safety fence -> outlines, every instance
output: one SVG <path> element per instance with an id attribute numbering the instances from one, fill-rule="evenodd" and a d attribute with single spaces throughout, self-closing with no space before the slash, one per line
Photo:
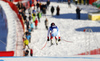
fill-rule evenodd
<path id="1" fill-rule="evenodd" d="M 5 51 L 6 54 L 8 54 L 6 52 L 8 52 L 11 56 L 23 56 L 23 38 L 22 38 L 24 33 L 24 23 L 23 23 L 23 20 L 20 15 L 18 14 L 19 12 L 18 12 L 17 7 L 15 6 L 16 5 L 11 2 L 5 0 L 5 1 L 2 1 L 5 4 L 5 6 L 7 6 L 7 7 L 4 8 L 7 8 L 8 10 L 5 9 L 5 11 L 7 11 L 6 15 L 8 15 L 9 14 L 10 11 L 12 10 L 12 12 L 10 16 L 12 16 L 12 18 L 10 18 L 8 22 L 11 21 L 10 23 L 7 24 L 14 24 L 13 22 L 15 22 L 15 25 L 13 27 L 10 26 L 10 27 L 7 28 L 10 28 L 11 31 L 9 31 L 11 36 L 12 35 L 12 33 L 16 35 L 16 37 L 15 36 L 13 36 L 14 38 L 12 39 L 13 40 L 12 42 L 8 42 L 11 41 L 11 38 L 9 38 L 9 40 L 7 41 L 7 46 L 8 46 L 7 51 Z M 11 52 L 12 52 L 13 55 L 11 55 Z M 4 52 L 2 52 L 4 56 Z M 13 44 L 11 45 L 9 43 Z M 9 8 L 8 6 L 10 6 Z M 12 18 L 14 18 L 14 20 Z M 16 29 L 15 31 L 14 29 Z M 13 33 L 14 31 L 15 33 Z M 12 45 L 14 45 L 13 47 Z M 11 10 L 9 11 L 9 10 Z M 7 14 L 7 13 L 9 13 Z M 14 41 L 14 40 L 16 40 Z M 9 48 L 11 48 L 9 49 Z M 11 49 L 13 49 L 11 50 Z M 5 3 L 4 2 L 5 2 Z M 7 19 L 8 19 L 8 18 Z M 8 34 L 9 35 L 9 34 Z M 10 36 L 9 36 L 10 37 Z M 10 45 L 10 46 L 9 46 Z M 14 47 L 15 46 L 15 47 Z M 12 48 L 11 47 L 12 47 Z M 11 52 L 10 52 L 11 51 Z M 12 51 L 13 51 L 13 52 Z M 10 52 L 10 53 L 9 52 Z M 14 53 L 14 54 L 13 53 Z M 6 56 L 6 55 L 5 56 Z"/>
<path id="2" fill-rule="evenodd" d="M 84 38 L 85 36 L 85 52 L 83 53 L 77 55 L 100 55 L 100 46 L 98 45 L 100 45 L 98 40 L 97 40 L 96 36 L 93 32 L 92 30 L 93 29 L 87 28 L 83 30 L 85 34 Z M 93 49 L 92 44 L 92 42 L 95 46 L 95 49 L 91 50 L 92 47 Z M 92 36 L 92 40 L 91 38 Z"/>
<path id="3" fill-rule="evenodd" d="M 24 29 L 24 24 L 23 20 L 19 14 L 17 13 L 19 13 L 16 6 L 11 2 L 8 2 L 13 11 L 15 12 L 18 18 L 18 20 L 16 20 L 17 26 L 16 30 L 17 28 L 17 35 L 16 48 L 16 52 L 15 56 L 23 56 L 23 38 L 22 38 L 24 33 L 25 27 Z"/>

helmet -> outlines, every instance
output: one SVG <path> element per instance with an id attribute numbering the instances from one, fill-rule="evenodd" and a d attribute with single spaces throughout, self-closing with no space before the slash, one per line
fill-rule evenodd
<path id="1" fill-rule="evenodd" d="M 51 26 L 55 25 L 55 23 L 51 23 Z"/>

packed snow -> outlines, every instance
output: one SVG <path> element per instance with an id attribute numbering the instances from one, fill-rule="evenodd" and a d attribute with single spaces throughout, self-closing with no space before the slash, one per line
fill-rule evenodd
<path id="1" fill-rule="evenodd" d="M 93 21 L 88 19 L 88 13 L 93 12 L 95 12 L 99 10 L 98 8 L 97 10 L 97 8 L 90 5 L 89 6 L 85 5 L 80 5 L 82 6 L 77 5 L 71 4 L 71 8 L 69 8 L 67 3 L 61 3 L 51 2 L 49 9 L 48 11 L 47 9 L 47 13 L 45 18 L 45 16 L 42 16 L 41 21 L 38 25 L 38 29 L 35 29 L 33 33 L 32 31 L 31 38 L 31 43 L 29 45 L 31 49 L 32 47 L 33 51 L 33 56 L 57 56 L 55 57 L 59 56 L 61 57 L 71 55 L 75 55 L 88 51 L 93 50 L 99 48 L 100 48 L 99 46 L 100 44 L 99 40 L 100 32 L 100 25 L 99 21 Z M 59 45 L 56 45 L 55 40 L 54 38 L 53 41 L 54 45 L 52 46 L 50 46 L 50 40 L 48 43 L 47 40 L 47 30 L 45 28 L 44 22 L 47 17 L 48 21 L 49 19 L 49 25 L 53 22 L 57 25 L 60 31 L 61 39 L 61 41 L 57 44 Z M 79 6 L 82 9 L 81 14 L 81 18 L 80 20 L 76 19 L 76 11 L 75 11 L 77 6 Z M 56 8 L 59 4 L 60 10 L 60 15 L 58 16 L 56 16 Z M 51 16 L 51 12 L 50 11 L 51 6 L 54 6 L 55 8 L 54 16 Z M 84 29 L 89 29 L 92 31 L 87 32 L 83 32 Z M 46 43 L 47 42 L 47 44 L 41 51 L 41 49 Z M 28 11 L 25 12 L 28 13 Z M 45 3 L 44 1 L 43 3 Z"/>
<path id="2" fill-rule="evenodd" d="M 21 60 L 27 61 L 27 60 L 31 61 L 35 60 L 40 61 L 40 60 L 47 61 L 47 60 L 49 61 L 53 60 L 52 61 L 56 60 L 59 61 L 63 60 L 62 61 L 70 60 L 71 61 L 85 61 L 83 60 L 87 61 L 91 61 L 90 60 L 94 61 L 98 60 L 99 61 L 100 59 L 100 58 L 93 58 L 95 59 L 91 58 L 84 57 L 81 59 L 80 60 L 77 56 L 77 54 L 78 54 L 88 51 L 93 50 L 99 48 L 100 48 L 100 43 L 99 39 L 100 33 L 100 22 L 98 21 L 93 21 L 88 19 L 88 13 L 91 12 L 95 12 L 99 10 L 99 9 L 96 8 L 90 5 L 89 6 L 85 5 L 78 6 L 82 9 L 81 14 L 81 18 L 80 20 L 76 19 L 76 14 L 75 9 L 76 11 L 76 5 L 72 4 L 71 3 L 71 8 L 69 8 L 67 3 L 63 3 L 51 2 L 49 9 L 48 11 L 47 9 L 47 13 L 46 17 L 44 16 L 42 16 L 41 21 L 42 22 L 38 23 L 38 29 L 34 29 L 34 30 L 31 34 L 31 43 L 29 45 L 31 49 L 32 47 L 33 51 L 33 57 L 31 58 L 32 57 L 18 58 L 18 56 L 16 60 L 14 59 L 16 58 L 0 58 L 0 60 L 4 59 L 5 61 L 23 61 Z M 47 30 L 45 28 L 44 22 L 46 18 L 49 20 L 49 25 L 53 22 L 57 25 L 60 31 L 61 39 L 61 41 L 57 44 L 59 45 L 56 45 L 55 40 L 54 38 L 53 41 L 54 45 L 50 46 L 50 41 L 47 41 Z M 55 9 L 54 16 L 51 16 L 51 14 L 50 9 L 52 5 L 55 7 Z M 59 5 L 60 7 L 60 16 L 56 16 L 56 7 Z M 59 57 L 64 57 L 68 58 L 68 56 L 76 56 L 77 58 L 73 59 L 73 57 L 71 58 L 69 57 L 69 59 L 61 58 Z M 90 32 L 83 32 L 84 29 L 89 29 L 93 31 Z M 37 59 L 37 57 L 38 56 L 47 56 L 47 59 L 46 59 L 43 57 L 38 57 L 38 58 L 42 58 L 41 59 Z M 45 44 L 47 42 L 46 46 L 42 49 L 41 49 Z M 26 11 L 27 17 L 28 15 L 28 11 Z M 92 56 L 95 57 L 100 57 L 98 56 Z M 58 57 L 60 59 L 55 59 Z M 36 56 L 36 58 L 32 58 L 34 57 Z M 84 58 L 88 58 L 86 59 L 82 59 Z M 52 57 L 57 57 L 55 58 Z M 44 1 L 43 3 L 45 3 Z M 49 59 L 48 57 L 49 55 Z"/>

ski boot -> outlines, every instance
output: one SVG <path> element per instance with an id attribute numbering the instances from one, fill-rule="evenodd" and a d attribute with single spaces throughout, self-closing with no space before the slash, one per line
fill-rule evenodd
<path id="1" fill-rule="evenodd" d="M 53 45 L 52 40 L 51 41 L 51 45 Z"/>
<path id="2" fill-rule="evenodd" d="M 58 45 L 58 42 L 56 38 L 56 45 Z"/>

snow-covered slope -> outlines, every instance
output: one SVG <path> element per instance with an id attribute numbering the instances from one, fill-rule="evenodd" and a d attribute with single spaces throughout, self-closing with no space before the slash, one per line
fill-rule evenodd
<path id="1" fill-rule="evenodd" d="M 81 12 L 81 18 L 80 20 L 76 19 L 76 6 L 73 4 L 71 4 L 71 8 L 69 8 L 67 3 L 61 3 L 51 2 L 49 9 L 47 12 L 47 16 L 42 16 L 41 21 L 42 22 L 38 23 L 38 27 L 37 31 L 36 28 L 33 33 L 32 31 L 31 38 L 31 43 L 29 45 L 33 50 L 33 55 L 36 56 L 61 56 L 76 55 L 80 53 L 81 53 L 95 49 L 100 48 L 100 43 L 99 39 L 100 33 L 100 25 L 99 21 L 94 21 L 88 20 L 88 14 L 89 10 L 91 10 L 91 12 L 95 10 L 97 10 L 97 8 L 93 8 L 90 4 L 89 6 L 85 5 L 86 6 L 81 5 L 80 8 L 83 8 Z M 50 47 L 50 42 L 51 41 L 47 42 L 46 48 L 45 46 L 44 49 L 41 50 L 41 48 L 45 45 L 47 38 L 47 30 L 45 29 L 44 20 L 47 18 L 49 21 L 49 25 L 53 22 L 57 25 L 60 31 L 61 36 L 61 40 L 58 44 L 57 46 L 55 43 L 55 39 L 53 39 L 53 41 L 54 45 Z M 55 8 L 54 16 L 51 16 L 50 7 L 53 5 Z M 56 8 L 59 4 L 60 8 L 60 16 L 56 16 L 55 13 L 56 15 Z M 93 32 L 83 32 L 84 29 L 92 29 Z M 88 7 L 89 9 L 87 9 Z"/>
<path id="2" fill-rule="evenodd" d="M 81 18 L 80 20 L 76 19 L 76 11 L 75 13 L 76 6 L 72 4 L 71 7 L 72 8 L 69 8 L 67 3 L 61 3 L 51 2 L 49 9 L 47 12 L 47 16 L 42 16 L 41 21 L 38 25 L 38 29 L 34 29 L 34 32 L 32 32 L 31 37 L 31 43 L 29 45 L 31 49 L 32 47 L 33 51 L 33 56 L 48 56 L 61 57 L 65 57 L 71 55 L 76 55 L 80 53 L 81 53 L 95 49 L 100 48 L 99 35 L 100 37 L 100 22 L 98 21 L 94 21 L 88 20 L 88 12 L 96 10 L 98 11 L 97 8 L 92 8 L 92 6 L 91 5 L 87 6 L 81 6 L 79 7 L 83 8 L 81 12 Z M 54 46 L 50 46 L 50 42 L 51 41 L 47 42 L 46 48 L 45 46 L 41 51 L 41 48 L 45 45 L 47 38 L 47 30 L 45 28 L 44 21 L 47 17 L 49 21 L 49 25 L 53 22 L 57 25 L 60 31 L 61 36 L 61 40 L 58 44 L 57 46 L 55 43 L 55 39 L 53 39 Z M 50 9 L 50 7 L 53 5 L 55 8 L 54 16 L 51 16 Z M 55 13 L 56 15 L 56 8 L 59 4 L 60 8 L 60 16 L 56 16 Z M 92 29 L 93 32 L 83 32 L 84 29 L 87 29 L 85 28 Z M 16 48 L 13 45 L 8 48 Z M 11 28 L 13 33 L 15 30 Z M 8 13 L 11 11 L 7 11 Z M 10 43 L 13 44 L 13 42 Z M 1 5 L 1 0 L 0 3 Z M 91 9 L 86 9 L 89 8 Z M 6 17 L 9 18 L 11 17 Z M 9 14 L 8 16 L 10 16 Z M 13 16 L 12 14 L 11 16 Z M 13 34 L 15 34 L 14 32 Z"/>

